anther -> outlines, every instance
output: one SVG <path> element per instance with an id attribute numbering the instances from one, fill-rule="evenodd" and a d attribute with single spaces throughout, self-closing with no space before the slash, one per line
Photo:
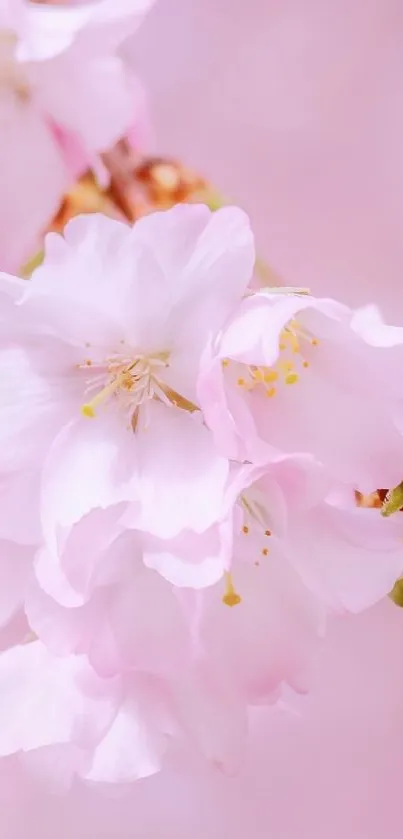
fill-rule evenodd
<path id="1" fill-rule="evenodd" d="M 118 375 L 112 382 L 107 385 L 89 402 L 81 406 L 81 413 L 88 418 L 94 418 L 96 414 L 95 410 L 98 406 L 100 404 L 122 386 L 122 383 L 127 376 L 127 371 L 122 372 L 124 373 Z"/>
<path id="2" fill-rule="evenodd" d="M 258 383 L 264 382 L 266 379 L 265 380 L 265 375 L 261 369 L 257 368 L 252 370 L 251 374 L 254 380 Z"/>
<path id="3" fill-rule="evenodd" d="M 235 591 L 232 580 L 232 575 L 228 572 L 224 572 L 226 587 L 225 592 L 222 598 L 222 602 L 226 605 L 232 607 L 241 603 L 241 598 L 239 594 Z"/>
<path id="4" fill-rule="evenodd" d="M 81 412 L 85 417 L 90 418 L 94 418 L 95 416 L 95 412 L 91 406 L 90 404 L 84 404 L 81 408 Z"/>

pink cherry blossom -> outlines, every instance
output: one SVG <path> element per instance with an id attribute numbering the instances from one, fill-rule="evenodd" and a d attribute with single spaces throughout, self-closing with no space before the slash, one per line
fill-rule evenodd
<path id="1" fill-rule="evenodd" d="M 328 612 L 362 611 L 388 594 L 396 580 L 403 573 L 403 561 L 401 549 L 402 527 L 400 517 L 386 519 L 379 515 L 379 510 L 357 507 L 353 486 L 334 483 L 326 471 L 310 457 L 274 455 L 267 466 L 246 466 L 232 473 L 227 490 L 228 518 L 213 526 L 201 541 L 188 532 L 167 544 L 148 538 L 144 542 L 144 561 L 147 566 L 156 569 L 175 586 L 201 588 L 212 586 L 223 576 L 228 583 L 224 601 L 234 605 L 243 601 L 242 588 L 237 582 L 247 575 L 255 576 L 267 603 L 273 595 L 275 605 L 267 610 L 274 616 L 281 601 L 277 587 L 285 592 L 285 604 L 279 608 L 278 620 L 295 619 L 306 601 L 313 609 L 313 603 L 300 585 L 301 580 Z M 267 590 L 264 585 L 265 571 L 268 567 Z M 292 591 L 299 593 L 293 601 Z M 127 512 L 122 521 L 128 522 Z"/>
<path id="2" fill-rule="evenodd" d="M 237 769 L 245 747 L 248 707 L 256 702 L 270 704 L 279 700 L 284 684 L 301 694 L 307 690 L 320 636 L 323 619 L 321 608 L 291 569 L 275 558 L 261 575 L 252 565 L 239 580 L 244 599 L 237 610 L 228 607 L 223 583 L 203 592 L 179 592 L 158 574 L 144 565 L 141 556 L 139 535 L 133 532 L 124 536 L 101 557 L 96 575 L 82 605 L 64 607 L 43 592 L 33 579 L 26 598 L 26 610 L 30 626 L 53 656 L 62 661 L 85 655 L 92 669 L 107 685 L 118 679 L 122 686 L 119 703 L 122 724 L 116 722 L 120 735 L 109 734 L 107 744 L 99 746 L 109 764 L 107 778 L 94 771 L 91 780 L 117 782 L 136 778 L 120 775 L 120 763 L 124 758 L 123 742 L 138 725 L 138 694 L 153 686 L 159 711 L 153 723 L 154 736 L 160 739 L 168 735 L 172 746 L 183 738 L 207 759 L 229 772 Z M 132 763 L 144 760 L 133 739 Z M 5 725 L 13 727 L 11 710 L 1 717 Z M 18 732 L 22 742 L 26 735 L 17 720 Z M 147 697 L 147 714 L 151 710 Z"/>
<path id="3" fill-rule="evenodd" d="M 224 769 L 236 759 L 235 750 L 241 750 L 245 743 L 245 721 L 240 707 L 211 672 L 208 679 L 198 667 L 190 678 L 179 673 L 177 684 L 170 691 L 163 681 L 147 673 L 134 671 L 106 679 L 98 677 L 83 655 L 56 657 L 50 654 L 39 640 L 0 653 L 0 679 L 1 687 L 0 714 L 4 727 L 0 736 L 0 753 L 2 757 L 23 752 L 28 759 L 29 768 L 49 783 L 52 764 L 55 772 L 51 785 L 68 787 L 75 775 L 92 784 L 123 784 L 151 775 L 162 769 L 165 753 L 187 739 L 189 749 L 196 753 L 200 749 L 206 757 Z"/>
<path id="4" fill-rule="evenodd" d="M 213 438 L 194 402 L 200 362 L 207 343 L 214 337 L 241 298 L 249 282 L 254 260 L 253 241 L 246 216 L 233 207 L 213 214 L 204 206 L 179 206 L 170 211 L 142 218 L 133 228 L 101 216 L 77 218 L 66 227 L 65 238 L 52 234 L 47 238 L 46 257 L 29 284 L 20 281 L 20 297 L 16 300 L 15 280 L 2 277 L 3 294 L 9 293 L 15 323 L 14 337 L 7 334 L 0 361 L 3 371 L 0 470 L 8 473 L 41 470 L 41 521 L 46 541 L 54 553 L 61 549 L 71 526 L 97 507 L 105 508 L 129 500 L 133 525 L 167 539 L 187 527 L 201 533 L 217 518 L 228 473 L 228 460 L 215 451 Z"/>
<path id="5" fill-rule="evenodd" d="M 335 301 L 294 295 L 286 296 L 263 292 L 245 299 L 217 343 L 206 356 L 199 388 L 199 397 L 208 425 L 213 429 L 218 447 L 230 457 L 255 461 L 268 457 L 273 446 L 285 451 L 309 452 L 321 461 L 335 478 L 368 491 L 380 486 L 393 486 L 401 480 L 402 439 L 396 423 L 402 392 L 400 372 L 403 359 L 403 332 L 401 328 L 386 326 L 371 308 L 354 311 Z"/>
<path id="6" fill-rule="evenodd" d="M 263 532 L 247 539 L 242 529 L 231 563 L 231 573 L 224 571 L 219 554 L 210 556 L 210 565 L 216 560 L 218 581 L 198 592 L 182 586 L 191 576 L 177 540 L 165 544 L 135 531 L 121 536 L 94 561 L 89 560 L 93 570 L 89 579 L 85 546 L 77 556 L 70 550 L 56 569 L 48 552 L 41 554 L 36 565 L 36 577 L 32 578 L 26 594 L 25 609 L 31 629 L 58 655 L 84 651 L 100 675 L 109 676 L 129 668 L 144 669 L 174 681 L 181 670 L 185 671 L 192 655 L 212 661 L 235 695 L 240 694 L 246 701 L 265 700 L 285 681 L 297 690 L 305 690 L 309 682 L 309 671 L 318 639 L 323 630 L 325 610 L 320 601 L 312 595 L 281 550 L 281 543 L 274 535 L 271 539 Z M 152 570 L 153 563 L 168 575 L 176 564 L 176 576 L 181 585 L 179 589 Z M 188 546 L 198 551 L 200 538 L 188 539 Z M 196 587 L 199 583 L 196 564 L 192 581 Z M 205 587 L 206 569 L 198 572 Z M 238 650 L 236 667 L 231 650 Z M 193 553 L 186 560 L 191 565 Z M 182 579 L 178 576 L 182 563 Z"/>
<path id="7" fill-rule="evenodd" d="M 37 246 L 40 235 L 57 210 L 64 192 L 78 174 L 78 170 L 88 165 L 97 153 L 104 152 L 126 132 L 140 137 L 143 129 L 135 127 L 145 116 L 143 90 L 119 55 L 118 49 L 122 41 L 136 28 L 153 0 L 99 0 L 78 5 L 49 6 L 22 0 L 3 0 L 0 16 L 0 70 L 1 92 L 0 100 L 2 159 L 0 186 L 3 210 L 0 220 L 0 266 L 9 270 L 17 270 Z"/>
<path id="8" fill-rule="evenodd" d="M 8 650 L 0 655 L 0 678 L 1 686 L 0 715 L 8 729 L 0 739 L 0 753 L 3 757 L 20 751 L 31 753 L 30 766 L 40 774 L 50 774 L 50 763 L 56 763 L 56 774 L 63 772 L 65 785 L 74 775 L 101 783 L 129 781 L 152 774 L 160 767 L 160 759 L 165 743 L 164 721 L 158 707 L 159 696 L 152 679 L 133 675 L 125 681 L 121 678 L 100 679 L 81 655 L 59 658 L 53 656 L 37 641 Z M 159 720 L 160 730 L 154 723 Z"/>
<path id="9" fill-rule="evenodd" d="M 320 600 L 311 593 L 281 551 L 281 539 L 267 528 L 274 518 L 279 535 L 284 527 L 284 509 L 279 489 L 265 485 L 270 512 L 268 521 L 261 524 L 260 486 L 252 485 L 253 477 L 244 467 L 229 488 L 227 503 L 243 489 L 244 494 L 229 528 L 237 527 L 233 562 L 229 556 L 231 538 L 227 527 L 218 527 L 218 533 L 192 534 L 188 531 L 167 542 L 135 529 L 120 531 L 119 507 L 93 511 L 72 528 L 58 564 L 49 550 L 44 549 L 37 555 L 34 572 L 27 581 L 24 606 L 30 628 L 47 650 L 46 666 L 51 674 L 51 657 L 66 662 L 61 672 L 69 674 L 78 656 L 106 686 L 120 683 L 116 721 L 90 757 L 75 753 L 79 745 L 73 735 L 68 754 L 62 759 L 67 770 L 99 783 L 129 781 L 160 768 L 160 752 L 146 751 L 146 741 L 174 748 L 182 740 L 227 772 L 238 768 L 246 743 L 246 726 L 250 706 L 256 703 L 272 704 L 282 699 L 284 689 L 301 694 L 308 689 L 326 614 Z M 316 499 L 324 484 L 315 467 L 304 458 L 295 464 L 279 459 L 287 474 L 285 480 L 299 498 Z M 63 732 L 54 734 L 53 746 L 48 739 L 33 745 L 18 717 L 18 702 L 12 701 L 0 718 L 20 738 L 14 749 L 34 750 L 65 745 Z M 203 564 L 203 554 L 210 554 L 210 569 L 201 571 L 204 587 L 209 577 L 210 587 L 200 591 L 191 591 L 185 565 L 198 557 Z M 27 646 L 17 680 L 22 693 L 31 655 L 38 655 L 38 642 Z M 123 742 L 146 724 L 146 729 L 128 762 Z M 176 562 L 177 588 L 164 578 L 164 570 Z M 47 774 L 41 768 L 42 752 L 29 759 L 33 770 Z M 55 698 L 55 714 L 65 717 L 63 695 Z M 17 654 L 10 651 L 0 663 L 6 670 Z M 72 669 L 63 688 L 70 703 Z M 250 534 L 239 518 L 242 513 L 250 523 Z M 198 586 L 196 560 L 192 584 Z M 0 742 L 0 754 L 12 748 Z M 147 706 L 138 709 L 144 693 Z"/>
<path id="10" fill-rule="evenodd" d="M 228 495 L 236 501 L 230 517 L 232 540 L 226 529 L 204 535 L 186 534 L 165 542 L 135 530 L 125 530 L 105 547 L 105 535 L 98 535 L 106 511 L 93 512 L 86 539 L 74 537 L 74 531 L 85 526 L 84 519 L 73 528 L 58 566 L 48 550 L 39 555 L 26 590 L 25 609 L 30 626 L 50 655 L 69 661 L 84 655 L 92 672 L 107 684 L 122 682 L 115 724 L 92 756 L 92 771 L 78 767 L 73 771 L 93 781 L 122 782 L 147 774 L 145 767 L 161 768 L 161 753 L 184 738 L 208 759 L 228 772 L 238 768 L 246 742 L 246 725 L 251 705 L 278 703 L 285 688 L 302 695 L 310 687 L 318 650 L 329 612 L 360 611 L 384 596 L 402 569 L 400 520 L 383 520 L 378 511 L 355 509 L 340 488 L 330 491 L 327 477 L 312 459 L 280 457 L 266 467 L 242 467 L 229 486 Z M 147 732 L 141 743 L 159 743 L 161 751 L 146 753 L 141 745 L 126 766 L 125 739 L 145 724 Z M 145 693 L 154 715 L 146 725 L 138 699 Z M 216 561 L 216 582 L 210 566 L 214 557 Z M 188 585 L 201 586 L 200 591 L 191 591 Z M 4 723 L 12 726 L 9 710 Z"/>

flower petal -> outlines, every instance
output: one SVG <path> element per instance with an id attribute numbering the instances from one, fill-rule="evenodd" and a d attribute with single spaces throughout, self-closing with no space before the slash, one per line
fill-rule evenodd
<path id="1" fill-rule="evenodd" d="M 170 539 L 184 529 L 190 529 L 200 534 L 216 521 L 222 508 L 226 481 L 228 473 L 228 461 L 216 453 L 211 433 L 196 418 L 184 411 L 151 401 L 147 407 L 148 415 L 146 428 L 137 434 L 136 482 L 140 509 L 129 510 L 122 523 L 148 532 L 163 539 Z"/>
<path id="2" fill-rule="evenodd" d="M 115 713 L 119 683 L 113 680 L 103 681 L 97 677 L 82 657 L 54 658 L 40 642 L 36 642 L 12 648 L 0 655 L 0 713 L 2 721 L 0 736 L 0 754 L 4 756 L 18 751 L 35 749 L 50 745 L 74 742 L 84 747 L 89 747 L 97 743 L 111 723 Z"/>

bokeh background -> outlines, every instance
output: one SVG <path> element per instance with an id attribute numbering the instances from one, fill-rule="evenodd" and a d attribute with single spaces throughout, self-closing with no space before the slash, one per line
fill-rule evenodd
<path id="1" fill-rule="evenodd" d="M 179 0 L 159 0 L 128 51 L 149 89 L 159 149 L 180 156 L 210 176 L 224 192 L 250 212 L 260 249 L 289 283 L 311 286 L 313 292 L 337 295 L 355 305 L 375 298 L 389 318 L 401 322 L 403 313 L 402 271 L 403 267 L 403 5 L 401 0 Z"/>

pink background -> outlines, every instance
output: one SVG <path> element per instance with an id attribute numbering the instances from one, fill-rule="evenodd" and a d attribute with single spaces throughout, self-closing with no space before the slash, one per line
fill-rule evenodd
<path id="1" fill-rule="evenodd" d="M 403 3 L 399 0 L 226 0 L 159 0 L 130 48 L 139 71 L 150 90 L 160 150 L 179 155 L 211 177 L 223 191 L 250 211 L 261 251 L 290 283 L 310 286 L 317 293 L 339 295 L 354 305 L 372 298 L 377 300 L 390 318 L 403 323 L 402 269 L 403 265 Z"/>

